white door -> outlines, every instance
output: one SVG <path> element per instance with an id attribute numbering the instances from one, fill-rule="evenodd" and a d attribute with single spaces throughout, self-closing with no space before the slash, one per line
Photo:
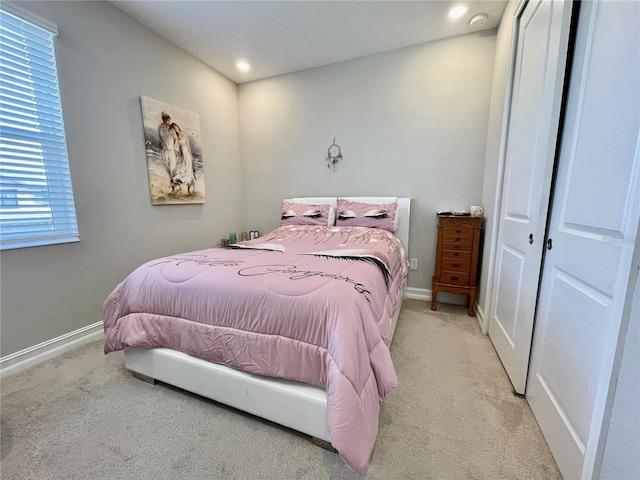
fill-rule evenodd
<path id="1" fill-rule="evenodd" d="M 640 213 L 640 2 L 603 2 L 582 2 L 554 195 L 548 234 L 551 248 L 545 256 L 526 396 L 565 479 L 592 477 L 607 398 L 634 248 Z"/>
<path id="2" fill-rule="evenodd" d="M 529 1 L 517 14 L 514 31 L 517 42 L 505 154 L 505 166 L 494 275 L 494 291 L 490 315 L 489 335 L 516 391 L 523 395 L 525 389 L 544 238 L 551 181 L 562 97 L 562 92 L 571 17 L 572 2 L 557 0 Z"/>

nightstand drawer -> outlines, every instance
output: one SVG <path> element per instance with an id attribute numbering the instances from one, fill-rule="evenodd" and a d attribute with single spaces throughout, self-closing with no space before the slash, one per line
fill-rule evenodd
<path id="1" fill-rule="evenodd" d="M 465 241 L 453 239 L 449 240 L 445 237 L 443 244 L 443 250 L 464 251 L 471 251 L 473 245 L 472 241 Z"/>
<path id="2" fill-rule="evenodd" d="M 444 249 L 442 253 L 442 258 L 447 258 L 463 260 L 471 260 L 472 254 L 471 250 L 463 250 L 459 249 L 455 250 L 448 250 Z"/>
<path id="3" fill-rule="evenodd" d="M 449 234 L 445 232 L 443 236 L 443 243 L 444 249 L 448 250 L 471 249 L 473 242 L 473 232 L 472 228 L 465 231 L 465 234 Z M 456 245 L 461 245 L 465 248 L 450 248 Z"/>
<path id="4" fill-rule="evenodd" d="M 464 259 L 448 258 L 442 257 L 442 270 L 453 272 L 465 273 L 469 273 L 471 269 L 471 259 Z"/>
<path id="5" fill-rule="evenodd" d="M 457 227 L 452 226 L 448 227 L 444 227 L 443 232 L 445 239 L 448 237 L 458 237 L 466 241 L 472 242 L 473 236 L 473 229 L 471 228 Z"/>
<path id="6" fill-rule="evenodd" d="M 440 278 L 440 282 L 442 283 L 454 285 L 469 285 L 469 280 L 470 276 L 469 273 L 465 273 L 446 271 L 442 270 Z"/>

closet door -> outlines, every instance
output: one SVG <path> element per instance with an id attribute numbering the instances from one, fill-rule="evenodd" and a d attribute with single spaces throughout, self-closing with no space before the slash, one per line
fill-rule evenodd
<path id="1" fill-rule="evenodd" d="M 565 478 L 592 478 L 611 378 L 632 259 L 640 213 L 640 2 L 621 2 L 604 1 L 581 3 L 567 108 L 548 234 L 548 249 L 545 256 L 527 390 L 527 399 Z"/>
<path id="2" fill-rule="evenodd" d="M 552 173 L 562 97 L 562 92 L 571 19 L 572 1 L 540 0 L 527 2 L 517 14 L 514 31 L 517 40 L 505 154 L 505 166 L 494 275 L 494 291 L 490 314 L 489 335 L 516 391 L 524 395 L 526 381 L 542 255 Z"/>

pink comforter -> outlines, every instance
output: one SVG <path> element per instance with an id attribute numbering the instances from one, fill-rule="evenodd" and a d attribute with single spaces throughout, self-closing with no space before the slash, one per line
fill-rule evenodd
<path id="1" fill-rule="evenodd" d="M 403 247 L 395 235 L 383 230 L 359 227 L 288 226 L 279 228 L 267 235 L 243 244 L 238 248 L 214 248 L 153 260 L 139 267 L 110 294 L 104 305 L 105 353 L 129 347 L 165 347 L 257 374 L 284 378 L 325 386 L 328 400 L 327 421 L 332 443 L 349 466 L 361 474 L 365 474 L 377 435 L 380 402 L 398 383 L 389 352 L 390 324 L 407 270 Z"/>

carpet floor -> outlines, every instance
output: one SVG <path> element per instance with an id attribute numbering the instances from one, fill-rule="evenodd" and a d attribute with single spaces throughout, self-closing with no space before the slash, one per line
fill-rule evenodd
<path id="1" fill-rule="evenodd" d="M 138 380 L 125 369 L 122 351 L 104 356 L 101 342 L 94 342 L 1 380 L 1 454 L 0 475 L 3 480 L 80 479 L 222 479 L 360 479 L 337 455 L 313 445 L 304 435 L 162 383 L 151 385 Z M 442 305 L 433 313 L 426 302 L 406 299 L 391 348 L 400 384 L 383 402 L 379 434 L 366 480 L 432 479 L 558 479 L 562 478 L 525 398 L 516 396 L 488 338 L 481 334 L 476 319 L 467 316 L 463 307 Z"/>

